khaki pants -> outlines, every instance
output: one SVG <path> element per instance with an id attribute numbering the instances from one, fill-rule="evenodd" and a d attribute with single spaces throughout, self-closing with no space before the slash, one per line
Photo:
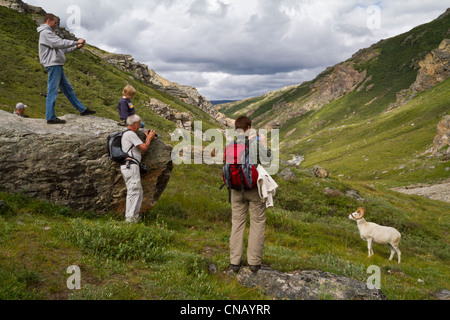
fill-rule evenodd
<path id="1" fill-rule="evenodd" d="M 125 215 L 128 222 L 137 222 L 139 219 L 139 214 L 142 203 L 143 197 L 143 191 L 141 181 L 140 169 L 138 165 L 132 164 L 128 169 L 126 165 L 121 166 L 121 171 L 127 187 L 126 211 Z"/>
<path id="2" fill-rule="evenodd" d="M 262 263 L 262 259 L 265 235 L 266 211 L 266 206 L 260 197 L 257 189 L 245 191 L 244 197 L 245 203 L 242 200 L 242 191 L 232 190 L 231 198 L 232 212 L 232 228 L 230 242 L 230 260 L 231 264 L 238 265 L 241 263 L 243 254 L 244 244 L 244 235 L 247 218 L 247 211 L 249 211 L 250 219 L 250 227 L 247 251 L 247 261 L 249 265 L 259 265 Z"/>

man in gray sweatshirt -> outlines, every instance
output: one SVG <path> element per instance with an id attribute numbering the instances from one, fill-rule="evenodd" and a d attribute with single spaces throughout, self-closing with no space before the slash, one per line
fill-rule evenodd
<path id="1" fill-rule="evenodd" d="M 74 51 L 78 48 L 82 48 L 86 42 L 83 38 L 77 41 L 61 39 L 54 31 L 58 24 L 58 18 L 52 14 L 46 14 L 44 18 L 45 23 L 36 29 L 40 33 L 39 46 L 39 55 L 41 64 L 44 66 L 48 73 L 48 84 L 46 106 L 46 119 L 48 124 L 62 124 L 67 122 L 56 117 L 55 112 L 55 105 L 58 94 L 58 87 L 64 93 L 70 102 L 80 113 L 83 116 L 95 114 L 96 112 L 88 109 L 79 101 L 69 81 L 64 73 L 63 68 L 65 61 L 65 53 L 69 53 Z"/>

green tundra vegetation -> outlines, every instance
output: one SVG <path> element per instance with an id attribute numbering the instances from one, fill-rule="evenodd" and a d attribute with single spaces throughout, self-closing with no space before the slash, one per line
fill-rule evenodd
<path id="1" fill-rule="evenodd" d="M 277 175 L 273 177 L 279 185 L 274 208 L 268 210 L 263 264 L 284 273 L 299 270 L 321 270 L 363 281 L 368 278 L 367 268 L 374 264 L 381 268 L 381 289 L 389 300 L 433 300 L 440 290 L 450 288 L 449 204 L 423 197 L 401 194 L 390 189 L 395 186 L 423 183 L 437 183 L 449 178 L 448 161 L 424 153 L 433 143 L 437 124 L 448 111 L 450 84 L 448 80 L 417 96 L 406 104 L 388 113 L 383 113 L 396 99 L 396 93 L 412 85 L 417 73 L 416 63 L 444 39 L 450 27 L 450 19 L 449 15 L 382 42 L 372 48 L 381 54 L 369 64 L 355 64 L 371 77 L 372 90 L 354 91 L 317 109 L 291 119 L 280 127 L 280 158 L 287 161 L 294 155 L 304 155 L 306 160 L 298 167 L 290 167 L 297 179 L 287 181 Z M 229 266 L 229 239 L 231 227 L 231 210 L 226 190 L 218 190 L 222 182 L 220 165 L 198 165 L 182 164 L 174 167 L 169 184 L 155 207 L 144 214 L 142 221 L 135 225 L 126 224 L 122 215 L 80 211 L 27 197 L 22 194 L 0 193 L 0 300 L 82 300 L 86 299 L 113 300 L 271 300 L 259 288 L 248 288 L 223 273 Z M 0 7 L 0 41 L 5 44 L 0 52 L 0 109 L 11 111 L 17 100 L 33 107 L 26 111 L 32 118 L 44 118 L 45 111 L 46 75 L 38 61 L 36 24 L 26 15 Z M 88 50 L 74 52 L 69 58 L 65 69 L 81 100 L 103 117 L 117 120 L 116 103 L 126 82 L 138 88 L 137 101 L 156 98 L 176 109 L 193 113 L 197 121 L 202 121 L 204 130 L 219 126 L 206 113 L 135 79 L 131 75 L 107 64 Z M 389 247 L 374 244 L 374 256 L 367 258 L 367 244 L 361 239 L 355 222 L 348 219 L 348 215 L 361 205 L 366 208 L 368 221 L 397 228 L 402 234 L 402 264 L 388 261 Z M 299 102 L 309 94 L 311 84 L 327 74 L 323 73 L 315 80 L 292 88 L 277 97 L 257 97 L 223 109 L 228 116 L 234 117 L 251 105 L 260 102 L 254 111 L 258 117 L 257 126 L 261 127 L 275 114 L 273 107 L 284 103 Z M 175 128 L 175 124 L 157 116 L 154 112 L 137 104 L 144 121 L 163 135 L 166 142 L 172 144 L 169 135 Z M 82 290 L 68 290 L 66 283 L 70 275 L 66 270 L 71 264 L 81 267 Z M 331 176 L 326 179 L 317 178 L 308 170 L 316 165 L 327 168 Z M 57 103 L 58 115 L 74 112 L 62 96 Z M 345 195 L 349 191 L 356 191 L 364 201 Z M 324 193 L 325 188 L 341 191 L 333 194 Z M 218 272 L 212 272 L 208 269 L 213 263 Z M 286 167 L 282 160 L 280 171 Z"/>

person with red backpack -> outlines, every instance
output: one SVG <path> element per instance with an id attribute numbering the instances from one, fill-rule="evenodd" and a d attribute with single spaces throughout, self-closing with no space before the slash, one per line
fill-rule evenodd
<path id="1" fill-rule="evenodd" d="M 258 174 L 256 167 L 260 161 L 260 154 L 265 162 L 270 162 L 272 159 L 270 150 L 267 149 L 267 141 L 265 136 L 258 137 L 251 128 L 252 122 L 250 118 L 243 116 L 236 119 L 235 124 L 235 129 L 238 133 L 237 139 L 226 147 L 225 152 L 225 164 L 223 168 L 223 180 L 229 191 L 229 197 L 232 208 L 232 228 L 230 240 L 230 263 L 233 271 L 238 273 L 243 264 L 242 260 L 244 245 L 244 235 L 248 211 L 250 218 L 250 230 L 247 251 L 247 261 L 252 272 L 256 273 L 261 267 L 265 235 L 266 211 L 266 207 L 264 202 L 259 195 L 257 184 Z"/>

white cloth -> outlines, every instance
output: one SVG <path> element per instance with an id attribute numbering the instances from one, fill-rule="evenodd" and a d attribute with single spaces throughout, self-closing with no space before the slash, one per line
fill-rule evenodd
<path id="1" fill-rule="evenodd" d="M 267 172 L 262 165 L 258 165 L 257 169 L 259 177 L 257 181 L 258 191 L 261 198 L 265 203 L 267 209 L 274 206 L 274 202 L 273 197 L 275 196 L 278 185 L 273 179 Z"/>

